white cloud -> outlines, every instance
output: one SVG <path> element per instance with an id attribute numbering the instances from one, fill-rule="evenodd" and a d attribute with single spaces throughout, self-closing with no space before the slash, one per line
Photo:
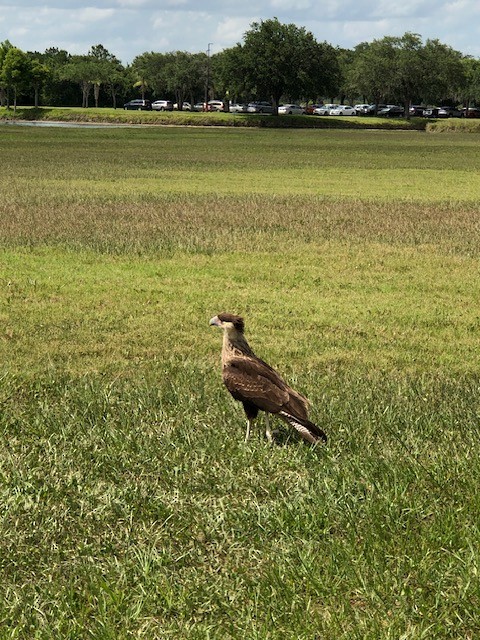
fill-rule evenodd
<path id="1" fill-rule="evenodd" d="M 244 33 L 249 29 L 251 23 L 257 18 L 231 17 L 220 20 L 212 37 L 214 41 L 214 45 L 216 50 L 228 47 L 242 41 Z"/>
<path id="2" fill-rule="evenodd" d="M 28 34 L 28 29 L 24 27 L 16 27 L 9 30 L 10 37 L 11 39 L 20 38 L 22 38 Z"/>
<path id="3" fill-rule="evenodd" d="M 295 12 L 307 10 L 311 9 L 312 3 L 308 0 L 297 0 L 292 8 L 292 0 L 270 0 L 270 6 L 275 10 L 288 11 L 294 8 Z"/>
<path id="4" fill-rule="evenodd" d="M 96 22 L 99 20 L 103 20 L 111 18 L 115 15 L 115 10 L 111 8 L 109 9 L 104 9 L 92 7 L 85 7 L 75 12 L 79 20 L 83 22 Z"/>
<path id="5" fill-rule="evenodd" d="M 386 20 L 378 20 L 369 22 L 363 21 L 341 23 L 339 24 L 341 37 L 342 42 L 356 42 L 356 44 L 381 38 L 386 35 L 391 35 L 392 31 L 392 26 L 390 22 Z"/>
<path id="6" fill-rule="evenodd" d="M 121 8 L 134 9 L 140 9 L 146 7 L 151 4 L 149 0 L 117 0 L 116 4 Z"/>

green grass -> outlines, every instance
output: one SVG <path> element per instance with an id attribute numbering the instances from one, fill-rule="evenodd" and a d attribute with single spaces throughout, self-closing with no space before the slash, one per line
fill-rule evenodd
<path id="1" fill-rule="evenodd" d="M 247 197 L 257 194 L 349 199 L 430 202 L 478 202 L 480 192 L 479 163 L 476 137 L 455 135 L 429 136 L 419 132 L 307 131 L 292 130 L 286 131 L 151 128 L 118 130 L 37 130 L 22 134 L 14 127 L 5 127 L 1 134 L 5 144 L 19 145 L 11 162 L 5 164 L 2 170 L 7 199 L 19 190 L 31 194 L 39 203 L 64 202 L 107 204 L 128 201 L 140 206 L 156 200 L 160 195 L 185 196 L 205 194 Z M 76 145 L 74 162 L 69 145 Z"/>
<path id="2" fill-rule="evenodd" d="M 0 638 L 319 639 L 475 639 L 480 633 L 478 450 L 480 407 L 478 362 L 480 229 L 478 223 L 478 151 L 471 136 L 383 132 L 163 129 L 62 130 L 1 127 L 0 148 L 8 159 L 1 171 L 0 364 Z M 259 428 L 245 445 L 242 411 L 221 386 L 219 363 L 221 336 L 207 325 L 210 317 L 223 309 L 245 314 L 250 344 L 312 400 L 312 417 L 329 434 L 329 445 L 312 450 L 279 424 L 276 446 L 268 447 Z"/>
<path id="3" fill-rule="evenodd" d="M 399 131 L 397 130 L 424 131 L 432 133 L 480 133 L 480 120 L 451 118 L 447 119 L 404 118 L 358 117 L 275 116 L 248 114 L 224 113 L 133 111 L 124 111 L 122 107 L 115 109 L 111 108 L 45 107 L 20 107 L 15 110 L 0 107 L 0 122 L 17 120 L 35 122 L 50 122 L 59 121 L 67 123 L 134 125 L 188 126 L 291 129 L 382 130 Z"/>
<path id="4" fill-rule="evenodd" d="M 480 119 L 476 119 L 464 118 L 460 119 L 456 118 L 449 118 L 447 119 L 439 119 L 428 123 L 426 127 L 426 131 L 434 133 L 450 133 L 454 132 L 465 133 L 480 133 Z"/>
<path id="5" fill-rule="evenodd" d="M 250 128 L 339 129 L 353 129 L 424 130 L 427 123 L 424 118 L 416 118 L 406 121 L 402 118 L 326 117 L 306 116 L 275 116 L 256 114 L 186 112 L 126 111 L 121 107 L 116 109 L 109 108 L 47 107 L 20 107 L 15 112 L 15 119 L 30 121 L 61 121 L 68 122 L 118 124 L 144 124 L 168 126 L 210 126 Z M 0 108 L 0 120 L 14 120 L 13 109 Z"/>

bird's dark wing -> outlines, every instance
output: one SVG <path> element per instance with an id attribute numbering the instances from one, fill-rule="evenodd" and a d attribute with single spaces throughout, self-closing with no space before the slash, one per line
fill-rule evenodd
<path id="1" fill-rule="evenodd" d="M 243 403 L 247 417 L 256 417 L 256 408 L 271 413 L 278 414 L 308 442 L 314 444 L 321 440 L 326 442 L 327 438 L 323 430 L 309 420 L 307 416 L 307 402 L 305 398 L 290 388 L 274 370 L 259 359 L 250 357 L 232 357 L 225 364 L 223 370 L 223 382 L 233 397 Z"/>
<path id="2" fill-rule="evenodd" d="M 247 399 L 254 403 L 262 410 L 277 413 L 282 409 L 286 410 L 293 415 L 303 419 L 307 419 L 307 412 L 308 402 L 303 396 L 290 388 L 275 370 L 257 357 L 250 357 L 231 357 L 223 368 L 223 379 L 227 388 L 234 397 L 239 400 Z"/>
<path id="3" fill-rule="evenodd" d="M 273 369 L 269 367 L 264 367 L 262 362 L 250 358 L 234 357 L 227 362 L 223 369 L 222 375 L 224 384 L 235 399 L 253 403 L 261 410 L 277 414 L 289 401 L 288 387 Z"/>
<path id="4" fill-rule="evenodd" d="M 256 356 L 247 356 L 243 358 L 234 357 L 228 361 L 235 365 L 237 360 L 243 361 L 243 369 L 247 372 L 253 374 L 257 374 L 271 382 L 276 387 L 284 391 L 288 394 L 288 400 L 284 401 L 282 408 L 286 409 L 293 415 L 303 419 L 308 419 L 308 408 L 309 402 L 304 396 L 290 387 L 277 372 L 277 371 L 265 362 Z"/>

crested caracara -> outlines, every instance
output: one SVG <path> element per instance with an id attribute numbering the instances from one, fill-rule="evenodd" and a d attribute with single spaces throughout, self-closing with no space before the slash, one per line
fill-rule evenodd
<path id="1" fill-rule="evenodd" d="M 287 385 L 277 372 L 265 362 L 256 356 L 250 347 L 244 335 L 244 321 L 242 317 L 228 313 L 221 313 L 210 320 L 210 324 L 224 330 L 222 354 L 222 374 L 223 382 L 234 399 L 242 402 L 247 419 L 246 442 L 248 439 L 252 423 L 260 410 L 265 412 L 266 422 L 266 438 L 272 441 L 268 420 L 268 414 L 277 415 L 291 426 L 308 442 L 314 444 L 320 441 L 326 442 L 327 438 L 324 432 L 308 419 L 307 411 L 308 403 L 307 399 Z"/>

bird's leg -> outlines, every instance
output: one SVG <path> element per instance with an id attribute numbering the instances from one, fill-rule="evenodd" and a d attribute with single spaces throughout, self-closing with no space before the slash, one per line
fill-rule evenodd
<path id="1" fill-rule="evenodd" d="M 266 430 L 265 434 L 267 439 L 270 444 L 273 443 L 273 439 L 272 434 L 270 430 L 269 417 L 268 413 L 265 413 Z"/>
<path id="2" fill-rule="evenodd" d="M 250 435 L 251 425 L 251 420 L 247 418 L 247 423 L 245 439 L 245 444 L 248 440 Z"/>

